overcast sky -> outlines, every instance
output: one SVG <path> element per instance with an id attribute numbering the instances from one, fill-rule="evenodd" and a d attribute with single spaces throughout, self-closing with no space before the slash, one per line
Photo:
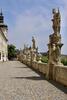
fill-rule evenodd
<path id="1" fill-rule="evenodd" d="M 2 8 L 5 19 L 5 22 L 8 26 L 8 35 L 9 43 L 15 44 L 17 48 L 23 48 L 24 44 L 28 44 L 30 46 L 32 43 L 31 44 L 32 36 L 34 36 L 36 40 L 36 44 L 39 48 L 39 51 L 43 51 L 46 52 L 48 49 L 47 45 L 49 41 L 49 35 L 53 33 L 52 26 L 52 21 L 51 23 L 52 15 L 52 9 L 54 8 L 58 8 L 60 9 L 61 17 L 61 31 L 62 39 L 62 43 L 64 43 L 64 46 L 62 48 L 62 53 L 67 54 L 67 0 L 0 0 L 0 8 Z"/>

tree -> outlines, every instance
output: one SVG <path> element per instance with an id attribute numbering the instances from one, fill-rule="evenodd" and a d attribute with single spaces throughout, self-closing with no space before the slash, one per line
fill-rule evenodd
<path id="1" fill-rule="evenodd" d="M 16 48 L 13 44 L 9 44 L 11 45 L 8 45 L 8 59 L 10 60 L 16 57 Z"/>

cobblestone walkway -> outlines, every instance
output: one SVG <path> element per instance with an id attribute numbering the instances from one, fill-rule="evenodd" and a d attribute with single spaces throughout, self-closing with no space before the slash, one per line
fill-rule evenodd
<path id="1" fill-rule="evenodd" d="M 25 65 L 17 61 L 10 61 L 8 62 L 0 63 L 0 100 L 67 100 L 67 94 L 65 92 L 58 88 L 54 85 L 49 82 L 43 78 L 38 74 L 31 69 L 29 68 Z"/>

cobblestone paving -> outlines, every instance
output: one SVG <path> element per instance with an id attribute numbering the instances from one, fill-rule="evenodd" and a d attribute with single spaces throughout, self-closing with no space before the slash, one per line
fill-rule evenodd
<path id="1" fill-rule="evenodd" d="M 59 89 L 59 88 L 56 87 L 46 80 L 40 77 L 40 75 L 35 72 L 31 69 L 29 68 L 25 65 L 17 61 L 7 61 L 9 62 L 0 63 L 0 100 L 67 100 L 67 94 Z"/>

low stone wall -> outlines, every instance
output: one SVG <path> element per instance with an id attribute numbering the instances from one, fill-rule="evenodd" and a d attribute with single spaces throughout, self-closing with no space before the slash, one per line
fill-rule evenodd
<path id="1" fill-rule="evenodd" d="M 55 78 L 56 76 L 56 81 L 62 83 L 62 84 L 67 86 L 67 66 L 57 66 L 56 69 L 56 74 Z"/>
<path id="2" fill-rule="evenodd" d="M 33 68 L 44 74 L 48 73 L 47 72 L 47 64 L 45 63 L 33 62 L 32 65 Z"/>
<path id="3" fill-rule="evenodd" d="M 58 82 L 59 82 L 64 85 L 67 86 L 67 66 L 54 66 L 53 69 L 53 73 L 52 74 L 53 78 L 52 79 Z M 49 68 L 47 63 L 40 63 L 36 61 L 37 62 L 33 62 L 31 63 L 30 61 L 26 61 L 25 60 L 21 61 L 21 62 L 29 66 L 34 68 L 36 70 L 46 75 L 47 76 L 48 71 L 49 73 L 49 69 L 50 65 Z M 49 76 L 48 77 L 49 79 Z"/>
<path id="4" fill-rule="evenodd" d="M 32 65 L 33 68 L 37 70 L 39 70 L 38 63 L 37 62 L 33 62 Z"/>
<path id="5" fill-rule="evenodd" d="M 31 67 L 31 62 L 29 61 L 27 61 L 26 64 Z"/>
<path id="6" fill-rule="evenodd" d="M 67 66 L 54 66 L 53 71 L 53 79 L 58 82 L 59 82 L 64 85 L 67 86 Z M 44 63 L 33 62 L 32 65 L 33 68 L 46 75 L 47 75 L 48 69 L 48 64 Z"/>

